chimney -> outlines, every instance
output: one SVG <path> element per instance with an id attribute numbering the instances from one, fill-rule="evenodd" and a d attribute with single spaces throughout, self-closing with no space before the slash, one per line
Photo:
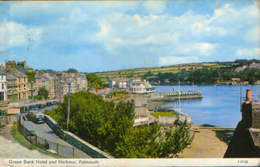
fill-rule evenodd
<path id="1" fill-rule="evenodd" d="M 248 89 L 246 91 L 246 102 L 252 102 L 252 98 L 251 91 L 252 90 Z"/>

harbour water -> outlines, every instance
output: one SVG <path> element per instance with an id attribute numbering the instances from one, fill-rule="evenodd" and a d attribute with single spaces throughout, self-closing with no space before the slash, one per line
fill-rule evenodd
<path id="1" fill-rule="evenodd" d="M 237 123 L 241 120 L 240 103 L 240 92 L 242 92 L 242 102 L 244 101 L 246 89 L 251 89 L 254 100 L 260 100 L 260 85 L 253 85 L 233 86 L 229 85 L 213 86 L 214 85 L 201 86 L 181 85 L 180 88 L 181 91 L 192 91 L 197 90 L 201 92 L 203 97 L 202 99 L 182 100 L 179 105 L 177 101 L 166 104 L 165 106 L 169 106 L 177 108 L 181 108 L 182 112 L 186 113 L 190 115 L 192 120 L 192 123 L 201 125 L 204 124 L 208 124 L 223 127 L 236 127 Z M 175 86 L 155 86 L 155 93 L 162 93 L 175 91 L 179 91 L 179 86 L 177 85 Z"/>

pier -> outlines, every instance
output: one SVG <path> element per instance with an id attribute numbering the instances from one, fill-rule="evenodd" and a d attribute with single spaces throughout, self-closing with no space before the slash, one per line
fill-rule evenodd
<path id="1" fill-rule="evenodd" d="M 177 91 L 175 92 L 160 93 L 156 93 L 151 95 L 151 99 L 155 101 L 168 102 L 174 101 L 177 100 L 194 99 L 199 99 L 203 97 L 201 92 L 199 91 L 184 91 L 186 92 L 182 91 Z"/>
<path id="2" fill-rule="evenodd" d="M 178 91 L 174 92 L 161 93 L 165 98 L 165 96 L 168 97 L 180 97 L 178 96 L 182 97 L 186 97 L 184 96 L 189 97 L 195 96 L 199 97 L 202 97 L 202 95 L 200 91 L 184 91 L 186 92 L 182 91 Z"/>

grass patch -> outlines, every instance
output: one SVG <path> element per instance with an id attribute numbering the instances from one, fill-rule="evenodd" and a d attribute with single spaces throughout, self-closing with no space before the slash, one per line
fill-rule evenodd
<path id="1" fill-rule="evenodd" d="M 160 115 L 161 117 L 164 116 L 166 117 L 167 115 L 169 117 L 176 116 L 178 115 L 172 112 L 154 112 L 152 113 L 151 113 L 154 117 L 159 118 Z"/>
<path id="2" fill-rule="evenodd" d="M 12 126 L 11 131 L 11 133 L 15 140 L 23 146 L 31 150 L 35 150 L 39 151 L 39 152 L 55 158 L 62 158 L 56 154 L 49 152 L 40 148 L 35 145 L 32 144 L 24 138 L 24 136 L 19 132 L 17 123 L 16 123 Z"/>

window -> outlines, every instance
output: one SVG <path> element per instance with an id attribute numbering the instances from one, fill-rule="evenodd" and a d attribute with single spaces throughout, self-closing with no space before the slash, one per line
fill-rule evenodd
<path id="1" fill-rule="evenodd" d="M 0 101 L 4 101 L 4 92 L 0 92 Z"/>
<path id="2" fill-rule="evenodd" d="M 4 83 L 2 83 L 2 90 L 4 90 L 5 86 L 4 87 Z"/>

